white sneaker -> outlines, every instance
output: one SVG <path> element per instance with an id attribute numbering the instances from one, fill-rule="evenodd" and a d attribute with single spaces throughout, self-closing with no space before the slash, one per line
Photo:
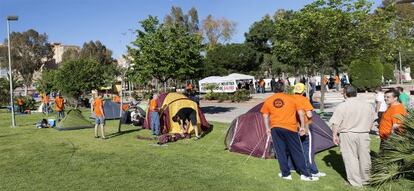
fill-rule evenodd
<path id="1" fill-rule="evenodd" d="M 325 174 L 327 173 L 319 172 L 315 174 L 312 174 L 312 177 L 323 177 L 327 175 Z"/>
<path id="2" fill-rule="evenodd" d="M 291 175 L 286 176 L 282 176 L 282 173 L 278 173 L 279 177 L 281 177 L 283 179 L 288 180 L 292 180 L 292 179 Z"/>
<path id="3" fill-rule="evenodd" d="M 300 180 L 305 181 L 316 181 L 320 179 L 317 177 L 308 177 L 304 175 L 301 175 L 300 178 Z"/>

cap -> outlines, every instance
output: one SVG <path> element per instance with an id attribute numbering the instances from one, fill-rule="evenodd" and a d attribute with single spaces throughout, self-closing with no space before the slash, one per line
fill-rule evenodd
<path id="1" fill-rule="evenodd" d="M 297 83 L 296 85 L 295 83 L 294 90 L 293 89 L 294 93 L 302 94 L 303 93 L 305 89 L 305 85 L 302 83 Z"/>

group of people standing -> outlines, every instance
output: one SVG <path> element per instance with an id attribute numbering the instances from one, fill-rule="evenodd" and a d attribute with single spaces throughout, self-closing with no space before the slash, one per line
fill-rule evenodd
<path id="1" fill-rule="evenodd" d="M 377 110 L 379 121 L 379 135 L 381 140 L 380 153 L 384 144 L 392 134 L 404 132 L 402 124 L 401 117 L 407 115 L 407 112 L 409 96 L 404 93 L 402 88 L 389 89 L 382 94 L 379 88 L 376 101 L 379 102 L 381 95 L 385 105 L 379 105 L 374 109 L 370 103 L 357 97 L 357 89 L 349 85 L 344 87 L 343 92 L 345 101 L 337 106 L 329 123 L 332 128 L 332 140 L 334 144 L 339 145 L 345 166 L 348 181 L 353 186 L 360 187 L 368 183 L 370 175 L 371 160 L 370 155 L 370 137 L 369 133 L 374 125 L 375 115 Z M 314 160 L 314 156 L 310 156 L 309 153 L 314 153 L 308 150 L 311 137 L 309 133 L 310 124 L 312 123 L 312 112 L 313 108 L 311 103 L 307 98 L 303 96 L 305 87 L 304 83 L 299 83 L 294 86 L 294 91 L 295 95 L 289 95 L 284 92 L 284 84 L 276 81 L 274 90 L 275 94 L 266 99 L 261 109 L 268 135 L 272 137 L 274 148 L 281 172 L 279 176 L 284 179 L 288 180 L 292 180 L 291 170 L 297 171 L 300 175 L 300 180 L 307 181 L 315 181 L 327 174 L 319 172 Z"/>
<path id="2" fill-rule="evenodd" d="M 358 99 L 357 94 L 357 90 L 351 86 L 344 87 L 345 102 L 338 105 L 334 112 L 332 117 L 329 122 L 331 124 L 333 132 L 333 142 L 340 147 L 347 175 L 347 179 L 352 186 L 360 187 L 368 183 L 369 179 L 371 163 L 370 152 L 370 138 L 369 134 L 374 124 L 375 116 L 378 112 L 379 134 L 381 141 L 380 148 L 380 152 L 382 152 L 384 144 L 393 133 L 402 133 L 403 129 L 401 117 L 406 116 L 408 106 L 404 106 L 400 101 L 399 97 L 402 95 L 399 88 L 394 89 L 390 89 L 382 93 L 381 88 L 377 89 L 376 107 L 374 112 L 374 110 L 371 104 L 364 100 Z"/>

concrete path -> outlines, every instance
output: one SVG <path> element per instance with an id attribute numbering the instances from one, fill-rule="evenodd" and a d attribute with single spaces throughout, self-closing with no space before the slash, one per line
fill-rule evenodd
<path id="1" fill-rule="evenodd" d="M 240 115 L 245 113 L 252 108 L 257 105 L 263 102 L 267 98 L 274 94 L 270 93 L 266 93 L 264 94 L 253 94 L 252 99 L 246 102 L 238 103 L 226 102 L 222 102 L 202 100 L 200 101 L 200 105 L 208 121 L 213 121 L 220 122 L 229 123 L 233 120 Z M 343 95 L 339 92 L 327 92 L 325 95 L 325 112 L 333 112 L 337 105 L 344 101 Z M 359 93 L 358 97 L 367 101 L 367 102 L 374 103 L 375 95 L 374 93 Z M 320 94 L 318 91 L 314 96 L 315 100 L 319 100 Z M 314 105 L 316 110 L 320 109 L 319 108 L 319 104 L 316 102 Z"/>

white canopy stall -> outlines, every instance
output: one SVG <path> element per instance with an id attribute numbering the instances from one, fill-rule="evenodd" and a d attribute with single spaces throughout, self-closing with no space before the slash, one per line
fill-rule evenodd
<path id="1" fill-rule="evenodd" d="M 221 77 L 219 76 L 213 76 L 207 77 L 199 81 L 200 94 L 201 93 L 207 93 L 209 90 L 206 89 L 206 86 L 210 84 L 216 84 L 216 88 L 212 91 L 214 92 L 227 93 L 231 93 L 236 91 L 237 89 L 237 85 L 239 82 L 243 84 L 248 83 L 251 81 L 253 82 L 253 86 L 255 86 L 254 81 L 255 83 L 255 79 L 254 76 L 247 75 L 235 73 L 229 74 L 231 75 Z"/>

